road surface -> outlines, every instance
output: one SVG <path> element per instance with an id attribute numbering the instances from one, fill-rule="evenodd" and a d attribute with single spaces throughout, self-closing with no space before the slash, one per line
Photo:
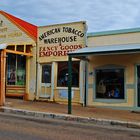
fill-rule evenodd
<path id="1" fill-rule="evenodd" d="M 3 113 L 0 113 L 0 140 L 140 140 L 140 130 L 138 129 L 130 129 L 121 127 L 103 126 L 80 123 L 73 122 L 69 121 L 65 121 L 52 119 L 48 119 L 44 121 L 42 121 L 38 119 L 33 120 L 29 118 L 24 118 L 7 115 Z"/>

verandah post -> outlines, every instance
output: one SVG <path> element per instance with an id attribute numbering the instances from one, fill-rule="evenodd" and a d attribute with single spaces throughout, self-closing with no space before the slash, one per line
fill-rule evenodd
<path id="1" fill-rule="evenodd" d="M 72 89 L 71 91 L 72 85 L 72 57 L 70 56 L 68 56 L 68 114 L 71 114 L 72 112 L 71 98 L 71 93 Z"/>

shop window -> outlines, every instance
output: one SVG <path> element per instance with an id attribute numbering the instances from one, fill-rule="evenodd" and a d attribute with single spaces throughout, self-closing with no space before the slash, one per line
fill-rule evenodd
<path id="1" fill-rule="evenodd" d="M 15 45 L 9 45 L 9 47 L 8 45 L 6 49 L 11 50 L 15 51 L 13 50 L 15 50 Z"/>
<path id="2" fill-rule="evenodd" d="M 120 68 L 116 68 L 114 69 L 100 69 L 96 70 L 96 98 L 100 98 L 115 99 L 124 99 L 124 69 Z"/>
<path id="3" fill-rule="evenodd" d="M 21 55 L 11 54 L 10 53 L 6 56 L 8 56 L 7 59 L 7 85 L 25 85 L 25 81 L 26 77 L 25 77 L 26 61 L 26 57 Z"/>
<path id="4" fill-rule="evenodd" d="M 26 45 L 26 53 L 31 53 L 32 47 L 32 45 Z"/>
<path id="5" fill-rule="evenodd" d="M 24 52 L 24 45 L 17 45 L 16 47 L 16 51 L 23 52 Z"/>
<path id="6" fill-rule="evenodd" d="M 47 65 L 42 65 L 42 83 L 51 83 L 51 65 L 49 64 L 45 64 Z"/>
<path id="7" fill-rule="evenodd" d="M 68 62 L 58 62 L 58 71 L 57 82 L 57 86 L 62 87 L 67 87 L 68 85 Z M 72 87 L 79 87 L 79 60 L 77 63 L 77 61 L 73 61 L 75 62 L 72 62 Z"/>

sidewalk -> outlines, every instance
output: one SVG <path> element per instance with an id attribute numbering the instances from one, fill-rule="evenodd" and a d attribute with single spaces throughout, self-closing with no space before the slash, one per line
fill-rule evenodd
<path id="1" fill-rule="evenodd" d="M 39 112 L 44 113 L 42 112 L 49 114 L 49 113 L 52 115 L 59 114 L 59 118 L 61 116 L 68 116 L 85 118 L 95 120 L 113 121 L 128 122 L 132 124 L 138 124 L 140 129 L 140 113 L 132 113 L 131 111 L 121 110 L 116 110 L 104 108 L 87 107 L 83 107 L 79 105 L 73 105 L 72 108 L 72 115 L 68 115 L 67 112 L 67 105 L 55 103 L 42 102 L 34 101 L 25 101 L 17 99 L 11 99 L 7 98 L 5 108 L 9 109 L 18 110 L 18 109 L 23 110 L 34 112 Z"/>

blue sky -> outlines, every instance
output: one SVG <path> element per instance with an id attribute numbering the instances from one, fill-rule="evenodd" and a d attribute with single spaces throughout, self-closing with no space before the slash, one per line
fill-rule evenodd
<path id="1" fill-rule="evenodd" d="M 88 32 L 96 32 L 121 29 L 134 28 L 140 27 L 140 1 L 138 0 L 1 0 L 0 3 L 0 9 L 16 16 L 31 23 L 39 26 L 70 22 L 79 21 L 87 21 L 88 27 Z"/>

